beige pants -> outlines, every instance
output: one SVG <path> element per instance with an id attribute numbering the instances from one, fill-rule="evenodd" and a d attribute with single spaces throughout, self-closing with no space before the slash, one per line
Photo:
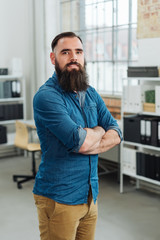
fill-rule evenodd
<path id="1" fill-rule="evenodd" d="M 91 195 L 88 200 L 88 204 L 72 205 L 60 204 L 51 199 L 41 196 L 34 194 L 35 203 L 37 207 L 39 221 L 40 239 L 43 240 L 94 240 L 95 231 L 97 219 L 97 201 L 95 205 L 93 201 Z"/>

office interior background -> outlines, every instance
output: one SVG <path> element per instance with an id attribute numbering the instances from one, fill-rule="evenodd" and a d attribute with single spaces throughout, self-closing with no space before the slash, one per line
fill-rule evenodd
<path id="1" fill-rule="evenodd" d="M 127 77 L 127 72 L 128 66 L 160 66 L 160 0 L 0 0 L 0 24 L 1 28 L 0 47 L 0 68 L 7 68 L 9 76 L 13 74 L 13 64 L 20 64 L 20 70 L 25 80 L 25 97 L 24 101 L 25 109 L 25 119 L 29 120 L 33 118 L 32 100 L 35 93 L 38 89 L 54 72 L 54 67 L 50 62 L 51 40 L 59 33 L 63 31 L 72 31 L 78 34 L 83 40 L 88 72 L 90 83 L 108 103 L 108 99 L 118 100 L 122 104 L 123 90 L 123 79 Z M 160 222 L 160 207 L 159 188 L 160 184 L 155 184 L 152 181 L 147 183 L 142 179 L 140 190 L 135 190 L 136 181 L 131 177 L 124 176 L 124 184 L 127 191 L 120 193 L 119 160 L 121 156 L 120 148 L 116 148 L 112 151 L 101 155 L 102 161 L 106 169 L 108 164 L 111 171 L 114 167 L 119 170 L 114 171 L 109 174 L 100 175 L 99 217 L 97 225 L 96 240 L 104 240 L 108 239 L 115 240 L 120 239 L 135 240 L 156 240 L 160 239 L 159 220 Z M 12 180 L 12 175 L 17 172 L 30 169 L 29 157 L 12 153 L 17 153 L 16 149 L 8 151 L 9 148 L 2 144 L 0 147 L 0 214 L 0 239 L 6 240 L 13 239 L 32 239 L 34 240 L 39 239 L 38 222 L 32 196 L 33 181 L 24 184 L 22 189 L 17 189 L 16 185 Z M 150 37 L 141 35 L 142 26 L 139 24 L 141 9 L 152 12 L 153 26 L 158 25 L 157 34 Z M 119 114 L 113 112 L 117 118 L 120 125 L 122 127 L 121 110 L 121 106 L 119 106 Z M 149 22 L 146 13 L 144 29 Z M 10 130 L 14 136 L 14 130 L 10 129 Z M 158 150 L 154 149 L 156 155 Z"/>

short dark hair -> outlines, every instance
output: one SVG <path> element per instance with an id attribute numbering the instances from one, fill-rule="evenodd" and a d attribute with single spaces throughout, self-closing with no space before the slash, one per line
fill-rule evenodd
<path id="1" fill-rule="evenodd" d="M 59 34 L 53 39 L 53 40 L 51 44 L 52 52 L 56 46 L 58 42 L 61 38 L 70 37 L 70 38 L 77 37 L 81 42 L 83 45 L 82 39 L 77 35 L 73 32 L 63 32 Z"/>

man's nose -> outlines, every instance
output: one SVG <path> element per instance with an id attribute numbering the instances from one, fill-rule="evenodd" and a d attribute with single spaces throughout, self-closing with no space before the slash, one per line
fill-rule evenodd
<path id="1" fill-rule="evenodd" d="M 77 61 L 77 57 L 76 53 L 72 52 L 71 54 L 71 58 L 70 61 L 73 61 L 71 62 L 76 61 Z"/>

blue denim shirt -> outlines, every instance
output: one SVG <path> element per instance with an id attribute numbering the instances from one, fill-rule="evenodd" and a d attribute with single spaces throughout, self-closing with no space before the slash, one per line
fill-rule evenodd
<path id="1" fill-rule="evenodd" d="M 111 115 L 101 98 L 94 88 L 90 87 L 84 92 L 77 94 L 74 92 L 66 93 L 60 86 L 57 79 L 56 73 L 54 73 L 52 77 L 43 85 L 40 88 L 34 97 L 33 103 L 35 124 L 40 141 L 42 153 L 42 157 L 38 172 L 37 173 L 33 193 L 48 197 L 60 203 L 72 205 L 87 203 L 89 190 L 90 186 L 91 186 L 94 202 L 96 202 L 98 191 L 98 176 L 97 171 L 98 159 L 98 155 L 84 155 L 77 152 L 83 143 L 86 136 L 86 132 L 83 128 L 87 127 L 90 128 L 97 126 L 103 127 L 106 131 L 110 129 L 115 129 L 121 138 L 121 132 L 115 119 Z"/>

